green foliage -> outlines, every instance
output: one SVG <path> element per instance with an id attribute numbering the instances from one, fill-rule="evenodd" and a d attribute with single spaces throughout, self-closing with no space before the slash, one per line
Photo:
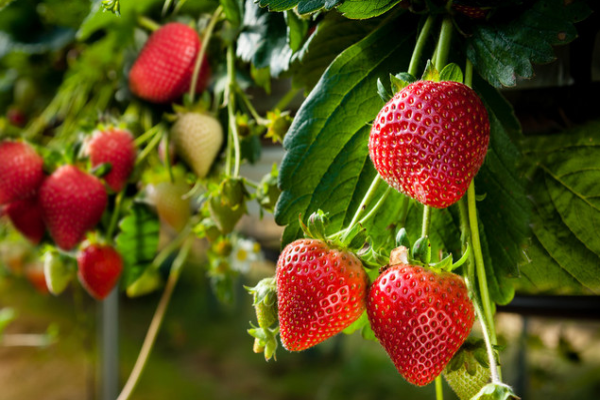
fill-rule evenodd
<path id="1" fill-rule="evenodd" d="M 401 1 L 399 0 L 377 0 L 373 1 L 351 0 L 346 0 L 336 9 L 347 18 L 352 19 L 366 19 L 376 17 L 388 11 Z"/>
<path id="2" fill-rule="evenodd" d="M 523 275 L 537 291 L 558 290 L 562 292 L 579 292 L 581 287 L 594 293 L 600 292 L 600 218 L 600 191 L 597 183 L 600 178 L 600 174 L 597 166 L 600 155 L 600 145 L 597 134 L 600 129 L 600 123 L 596 121 L 557 135 L 534 137 L 525 142 L 526 153 L 537 166 L 531 175 L 531 192 L 534 204 L 533 229 L 534 236 L 531 245 L 527 250 L 531 262 L 522 267 Z"/>
<path id="3" fill-rule="evenodd" d="M 532 63 L 542 64 L 553 61 L 555 57 L 552 46 L 569 43 L 576 38 L 577 33 L 573 24 L 583 19 L 589 15 L 590 11 L 584 1 L 566 2 L 559 0 L 536 0 L 529 8 L 523 9 L 521 5 L 511 10 L 511 19 L 497 19 L 493 18 L 488 21 L 474 25 L 471 34 L 466 40 L 467 52 L 468 56 L 480 74 L 494 86 L 515 86 L 518 76 L 526 78 L 534 77 Z M 516 18 L 513 13 L 517 13 Z"/>
<path id="4" fill-rule="evenodd" d="M 135 282 L 153 262 L 158 248 L 159 223 L 156 214 L 151 211 L 148 206 L 138 203 L 134 203 L 130 208 L 126 217 L 122 219 L 119 225 L 120 231 L 115 240 L 116 244 L 116 248 L 123 258 L 125 268 L 123 273 L 124 285 L 126 287 Z"/>
<path id="5" fill-rule="evenodd" d="M 297 7 L 298 13 L 303 14 L 312 13 L 322 9 L 329 10 L 339 4 L 342 0 L 258 0 L 258 4 L 262 7 L 267 7 L 271 11 L 285 11 Z"/>

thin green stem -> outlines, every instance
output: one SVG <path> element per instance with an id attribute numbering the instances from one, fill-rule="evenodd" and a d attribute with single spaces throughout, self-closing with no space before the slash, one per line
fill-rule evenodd
<path id="1" fill-rule="evenodd" d="M 473 65 L 469 59 L 467 59 L 466 62 L 465 67 L 464 84 L 470 87 L 472 87 L 473 73 Z"/>
<path id="2" fill-rule="evenodd" d="M 163 131 L 159 130 L 158 131 L 147 146 L 141 151 L 136 159 L 135 165 L 137 166 L 141 164 L 148 155 L 157 147 L 160 142 L 162 138 L 162 132 Z"/>
<path id="3" fill-rule="evenodd" d="M 106 234 L 105 238 L 109 243 L 113 243 L 113 235 L 117 224 L 121 209 L 123 198 L 126 190 L 121 190 L 116 196 L 114 209 L 112 213 L 109 225 Z"/>
<path id="4" fill-rule="evenodd" d="M 486 347 L 486 350 L 490 367 L 490 371 L 492 383 L 501 383 L 499 368 L 497 365 L 495 354 L 492 342 L 493 333 L 492 331 L 486 322 L 480 303 L 476 297 L 473 302 L 475 309 L 477 315 L 481 325 L 482 329 L 482 333 Z"/>
<path id="5" fill-rule="evenodd" d="M 137 19 L 139 25 L 153 32 L 159 29 L 161 26 L 160 24 L 147 17 L 139 15 Z"/>
<path id="6" fill-rule="evenodd" d="M 201 45 L 200 50 L 196 59 L 192 76 L 192 81 L 190 86 L 189 95 L 192 104 L 194 103 L 198 78 L 200 74 L 202 67 L 202 62 L 204 59 L 208 45 L 215 27 L 222 13 L 222 6 L 219 6 L 215 11 L 212 16 L 210 21 L 204 34 Z"/>
<path id="7" fill-rule="evenodd" d="M 392 191 L 393 189 L 389 186 L 388 186 L 385 191 L 379 199 L 375 206 L 371 209 L 367 215 L 360 219 L 359 224 L 363 224 L 376 214 L 379 209 L 384 203 L 387 198 Z"/>
<path id="8" fill-rule="evenodd" d="M 236 91 L 239 95 L 247 109 L 259 125 L 266 125 L 270 122 L 268 120 L 260 116 L 251 102 L 246 93 L 241 90 L 237 84 L 235 88 L 237 90 Z"/>
<path id="9" fill-rule="evenodd" d="M 147 141 L 151 139 L 156 134 L 156 130 L 158 129 L 160 125 L 156 125 L 145 132 L 134 140 L 134 143 L 135 147 L 139 147 Z"/>
<path id="10" fill-rule="evenodd" d="M 294 98 L 301 89 L 297 89 L 291 88 L 278 102 L 275 106 L 274 109 L 282 110 L 285 109 Z"/>
<path id="11" fill-rule="evenodd" d="M 152 263 L 152 268 L 159 268 L 162 264 L 175 250 L 181 246 L 185 239 L 189 237 L 191 228 L 192 222 L 189 222 L 176 237 L 165 246 L 157 255 L 154 259 Z"/>
<path id="12" fill-rule="evenodd" d="M 435 18 L 434 14 L 429 15 L 425 23 L 422 28 L 414 48 L 408 70 L 408 73 L 414 76 L 416 76 L 418 69 L 419 62 L 429 34 Z"/>
<path id="13" fill-rule="evenodd" d="M 169 175 L 170 182 L 173 183 L 175 182 L 172 166 L 170 153 L 171 149 L 170 150 L 171 145 L 169 136 L 169 132 L 165 129 L 163 137 L 164 145 L 164 149 L 165 165 Z"/>
<path id="14" fill-rule="evenodd" d="M 443 20 L 437 46 L 435 51 L 435 55 L 436 55 L 434 64 L 435 68 L 439 71 L 446 65 L 450 48 L 452 36 L 453 29 L 453 25 L 452 18 L 448 15 Z"/>
<path id="15" fill-rule="evenodd" d="M 229 86 L 227 103 L 230 137 L 230 143 L 233 143 L 234 158 L 234 165 L 232 173 L 232 177 L 237 177 L 239 173 L 241 158 L 241 154 L 238 130 L 235 115 L 235 88 L 236 84 L 235 69 L 235 61 L 233 45 L 230 45 L 227 50 L 227 69 L 229 80 Z"/>
<path id="16" fill-rule="evenodd" d="M 431 207 L 424 205 L 423 214 L 422 228 L 422 232 L 421 237 L 425 237 L 429 235 L 429 232 L 431 220 L 431 215 L 432 211 Z"/>
<path id="17" fill-rule="evenodd" d="M 443 400 L 444 397 L 443 394 L 442 378 L 441 375 L 439 376 L 437 376 L 435 380 L 436 400 Z"/>
<path id="18" fill-rule="evenodd" d="M 357 210 L 350 223 L 346 229 L 351 229 L 358 221 L 366 209 L 368 205 L 374 196 L 382 180 L 379 174 L 377 174 L 367 192 L 361 202 Z"/>
<path id="19" fill-rule="evenodd" d="M 166 285 L 148 330 L 141 349 L 133 369 L 126 383 L 117 400 L 126 400 L 130 398 L 141 376 L 153 347 L 158 332 L 161 326 L 169 303 L 178 280 L 181 274 L 182 267 L 187 259 L 194 238 L 190 236 L 186 240 L 172 265 Z"/>

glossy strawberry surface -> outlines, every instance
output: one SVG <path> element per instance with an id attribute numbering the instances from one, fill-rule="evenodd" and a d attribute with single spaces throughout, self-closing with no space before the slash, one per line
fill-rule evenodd
<path id="1" fill-rule="evenodd" d="M 32 197 L 36 192 L 44 179 L 43 164 L 43 160 L 30 145 L 23 142 L 11 141 L 2 141 L 0 144 L 0 204 L 6 204 L 16 200 Z"/>
<path id="2" fill-rule="evenodd" d="M 379 174 L 389 185 L 428 206 L 443 208 L 455 203 L 463 196 L 471 182 L 483 163 L 488 148 L 490 127 L 487 112 L 482 102 L 474 91 L 465 85 L 455 82 L 419 81 L 409 85 L 394 96 L 382 109 L 373 123 L 369 141 L 369 154 Z"/>
<path id="3" fill-rule="evenodd" d="M 180 23 L 174 22 L 166 24 L 151 34 L 148 40 L 142 49 L 129 74 L 129 86 L 132 92 L 137 96 L 148 101 L 156 103 L 169 103 L 178 99 L 190 89 L 195 62 L 201 47 L 200 39 L 196 31 L 187 25 Z M 209 66 L 206 56 L 203 61 L 197 85 L 197 92 L 203 91 L 207 85 L 209 74 Z"/>
<path id="4" fill-rule="evenodd" d="M 107 194 L 104 186 L 98 178 L 83 171 L 73 165 L 64 165 L 58 169 L 44 181 L 39 193 L 39 200 L 45 222 L 50 233 L 57 246 L 65 250 L 69 250 L 75 247 L 84 237 L 86 232 L 91 229 L 99 222 L 107 204 Z"/>
<path id="5" fill-rule="evenodd" d="M 98 300 L 102 300 L 106 298 L 117 284 L 123 268 L 122 256 L 112 247 L 108 245 L 93 244 L 84 248 L 77 257 L 78 267 L 78 277 L 81 283 L 90 295 Z"/>
<path id="6" fill-rule="evenodd" d="M 364 310 L 368 280 L 359 259 L 352 253 L 331 248 L 323 241 L 312 239 L 301 239 L 287 245 L 278 259 L 276 277 L 281 341 L 284 347 L 291 351 L 300 351 L 311 347 L 339 333 L 358 318 Z"/>
<path id="7" fill-rule="evenodd" d="M 457 275 L 447 272 L 438 273 L 426 268 L 404 264 L 397 264 L 387 269 L 374 281 L 369 292 L 367 303 L 367 311 L 370 323 L 375 335 L 388 354 L 402 376 L 414 385 L 423 386 L 434 380 L 442 371 L 467 338 L 475 319 L 474 309 L 463 280 Z"/>
<path id="8" fill-rule="evenodd" d="M 5 211 L 15 228 L 34 244 L 39 244 L 44 236 L 46 228 L 37 196 L 27 199 L 15 201 L 6 206 L 6 210 Z"/>
<path id="9" fill-rule="evenodd" d="M 136 157 L 136 151 L 132 134 L 128 131 L 115 129 L 96 132 L 88 144 L 88 150 L 92 166 L 95 167 L 104 163 L 111 163 L 111 171 L 103 177 L 107 184 L 113 191 L 118 192 L 124 188 L 130 175 L 134 168 Z"/>

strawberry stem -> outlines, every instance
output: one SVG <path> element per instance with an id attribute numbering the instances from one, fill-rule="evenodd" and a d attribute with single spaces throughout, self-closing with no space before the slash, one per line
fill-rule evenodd
<path id="1" fill-rule="evenodd" d="M 233 45 L 229 45 L 227 51 L 227 70 L 229 79 L 228 92 L 227 105 L 229 125 L 230 143 L 233 143 L 234 158 L 233 177 L 238 177 L 239 173 L 241 155 L 239 138 L 235 114 L 235 89 L 236 85 L 235 68 L 235 57 Z M 230 171 L 230 165 L 228 165 L 228 171 Z M 229 143 L 227 147 L 231 147 Z M 229 163 L 231 161 L 228 156 Z"/>
<path id="2" fill-rule="evenodd" d="M 235 90 L 239 95 L 242 100 L 248 111 L 259 125 L 267 125 L 269 122 L 269 120 L 260 116 L 248 97 L 246 93 L 236 84 Z"/>
<path id="3" fill-rule="evenodd" d="M 153 20 L 145 16 L 138 16 L 137 20 L 139 25 L 153 32 L 157 30 L 161 27 L 161 25 Z"/>
<path id="4" fill-rule="evenodd" d="M 443 395 L 442 376 L 440 375 L 435 378 L 435 380 L 436 400 L 443 400 L 444 396 Z"/>
<path id="5" fill-rule="evenodd" d="M 435 15 L 429 15 L 425 23 L 422 28 L 414 48 L 411 58 L 408 70 L 408 73 L 414 76 L 416 76 L 418 69 L 418 65 L 432 25 L 435 19 Z"/>
<path id="6" fill-rule="evenodd" d="M 196 58 L 189 93 L 190 102 L 193 104 L 195 100 L 196 89 L 199 75 L 201 71 L 202 65 L 202 61 L 206 53 L 206 50 L 214 29 L 222 13 L 222 6 L 218 6 L 213 14 L 204 34 L 201 44 L 200 50 Z"/>
<path id="7" fill-rule="evenodd" d="M 430 234 L 429 233 L 431 218 L 431 211 L 432 213 L 431 207 L 424 205 L 423 214 L 422 228 L 422 232 L 421 237 L 426 237 Z"/>
<path id="8" fill-rule="evenodd" d="M 122 204 L 122 201 L 126 190 L 122 190 L 116 195 L 114 209 L 112 213 L 109 225 L 106 231 L 105 238 L 108 244 L 112 244 L 114 231 L 115 231 Z"/>
<path id="9" fill-rule="evenodd" d="M 439 37 L 437 46 L 435 50 L 435 58 L 434 65 L 437 70 L 441 71 L 447 62 L 452 36 L 453 24 L 452 20 L 450 16 L 446 16 L 443 21 Z"/>
<path id="10" fill-rule="evenodd" d="M 135 166 L 139 166 L 144 160 L 158 145 L 163 136 L 162 127 L 163 126 L 159 125 L 157 131 L 154 136 L 151 140 L 142 151 L 138 155 L 135 162 Z"/>
<path id="11" fill-rule="evenodd" d="M 188 236 L 172 265 L 166 285 L 154 315 L 152 319 L 141 349 L 133 369 L 128 379 L 117 400 L 125 400 L 129 399 L 135 388 L 144 369 L 156 339 L 156 337 L 161 325 L 173 292 L 177 282 L 181 274 L 182 267 L 187 259 L 193 240 L 193 236 Z"/>

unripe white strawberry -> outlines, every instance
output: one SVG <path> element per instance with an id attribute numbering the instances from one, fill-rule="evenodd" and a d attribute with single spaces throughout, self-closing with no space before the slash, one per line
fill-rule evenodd
<path id="1" fill-rule="evenodd" d="M 218 120 L 209 115 L 195 112 L 190 112 L 180 115 L 171 130 L 171 136 L 177 153 L 194 172 L 200 178 L 205 177 L 208 173 L 212 164 L 216 158 L 223 143 L 223 131 L 221 125 Z"/>

